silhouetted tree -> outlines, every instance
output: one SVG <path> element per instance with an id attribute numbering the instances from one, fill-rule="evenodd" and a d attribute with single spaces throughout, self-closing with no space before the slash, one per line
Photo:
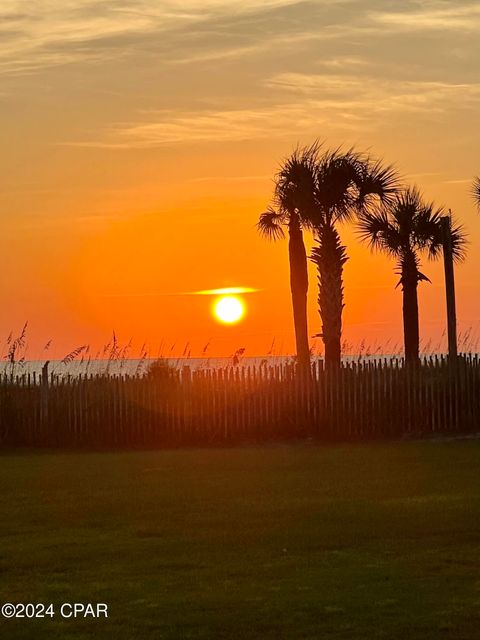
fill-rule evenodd
<path id="1" fill-rule="evenodd" d="M 419 361 L 419 324 L 418 301 L 418 282 L 430 280 L 420 270 L 420 254 L 425 253 L 432 259 L 437 258 L 442 251 L 443 237 L 441 218 L 444 214 L 443 208 L 435 208 L 434 203 L 424 203 L 420 192 L 415 188 L 410 188 L 396 195 L 392 204 L 379 207 L 374 211 L 363 211 L 360 217 L 359 224 L 361 238 L 374 249 L 379 250 L 396 259 L 399 278 L 398 286 L 402 286 L 403 298 L 403 314 L 405 358 L 407 363 L 414 364 Z M 453 256 L 457 261 L 464 257 L 466 240 L 462 227 L 452 224 L 450 240 Z"/>
<path id="2" fill-rule="evenodd" d="M 327 367 L 340 365 L 343 301 L 343 267 L 347 259 L 346 250 L 342 244 L 336 226 L 338 222 L 352 220 L 360 211 L 368 211 L 374 203 L 390 201 L 398 187 L 397 173 L 390 167 L 384 167 L 379 161 L 375 162 L 352 150 L 345 152 L 339 150 L 322 152 L 322 145 L 316 144 L 295 151 L 283 164 L 276 178 L 275 207 L 262 214 L 258 227 L 262 233 L 273 238 L 284 237 L 283 227 L 288 225 L 289 235 L 291 285 L 299 362 L 309 361 L 307 322 L 307 297 L 308 283 L 306 253 L 301 229 L 310 228 L 314 233 L 316 244 L 310 259 L 317 265 L 319 290 L 318 299 L 322 328 L 321 336 L 325 346 L 325 359 Z"/>
<path id="3" fill-rule="evenodd" d="M 262 235 L 274 240 L 285 238 L 284 227 L 288 230 L 289 245 L 290 284 L 294 321 L 297 359 L 301 368 L 307 368 L 310 364 L 310 353 L 308 335 L 307 304 L 308 282 L 307 257 L 303 236 L 303 227 L 309 224 L 302 220 L 301 211 L 304 195 L 311 192 L 311 180 L 312 168 L 310 164 L 310 155 L 304 151 L 296 150 L 283 164 L 276 178 L 274 201 L 275 208 L 271 208 L 261 214 L 257 227 Z"/>
<path id="4" fill-rule="evenodd" d="M 317 265 L 319 290 L 318 297 L 319 311 L 322 324 L 321 336 L 324 342 L 326 367 L 339 366 L 341 361 L 342 316 L 344 305 L 343 270 L 347 257 L 346 249 L 341 241 L 337 226 L 339 222 L 350 221 L 360 212 L 367 212 L 376 202 L 389 202 L 398 188 L 397 174 L 392 167 L 385 167 L 379 162 L 374 162 L 352 150 L 345 152 L 339 150 L 322 152 L 317 144 L 304 151 L 310 165 L 313 169 L 311 182 L 305 187 L 312 191 L 304 195 L 303 202 L 300 209 L 302 222 L 311 225 L 314 231 L 316 245 L 312 251 L 311 259 Z"/>

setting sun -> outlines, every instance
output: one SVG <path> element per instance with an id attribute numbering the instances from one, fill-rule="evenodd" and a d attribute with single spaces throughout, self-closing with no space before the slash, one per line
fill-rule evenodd
<path id="1" fill-rule="evenodd" d="M 242 300 L 238 297 L 229 295 L 230 296 L 223 296 L 216 301 L 214 305 L 214 314 L 219 321 L 226 324 L 232 324 L 241 320 L 245 313 L 245 306 Z"/>

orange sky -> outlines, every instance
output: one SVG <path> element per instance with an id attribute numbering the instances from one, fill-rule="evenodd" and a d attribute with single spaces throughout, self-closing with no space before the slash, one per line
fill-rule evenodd
<path id="1" fill-rule="evenodd" d="M 45 0 L 32 6 L 20 0 L 3 0 L 0 7 L 2 30 L 0 107 L 2 138 L 0 153 L 1 294 L 0 339 L 29 321 L 29 358 L 43 357 L 42 346 L 53 337 L 52 354 L 60 357 L 80 344 L 91 343 L 93 352 L 108 340 L 114 328 L 123 343 L 134 337 L 134 355 L 146 341 L 152 353 L 183 353 L 187 341 L 194 356 L 210 341 L 210 355 L 229 355 L 242 346 L 251 355 L 267 353 L 274 339 L 276 353 L 293 351 L 286 242 L 270 244 L 258 237 L 253 225 L 270 200 L 277 163 L 297 144 L 323 139 L 330 145 L 357 145 L 395 163 L 407 180 L 420 186 L 428 198 L 452 208 L 468 229 L 471 245 L 468 261 L 457 270 L 459 327 L 479 335 L 478 264 L 475 253 L 480 245 L 480 222 L 468 192 L 473 175 L 480 173 L 478 119 L 480 100 L 480 9 L 477 2 L 420 0 L 401 3 L 346 0 L 315 1 L 249 0 L 238 4 L 221 0 Z M 345 340 L 356 347 L 362 342 L 388 350 L 401 343 L 401 296 L 391 262 L 359 246 L 351 228 L 341 229 L 350 257 L 345 270 Z M 178 293 L 226 286 L 250 286 L 261 291 L 244 297 L 249 310 L 242 324 L 221 327 L 213 318 L 209 298 Z M 421 284 L 421 338 L 438 343 L 444 330 L 443 274 L 440 265 L 423 265 L 433 284 Z M 315 273 L 312 269 L 310 295 L 311 334 L 318 332 Z"/>

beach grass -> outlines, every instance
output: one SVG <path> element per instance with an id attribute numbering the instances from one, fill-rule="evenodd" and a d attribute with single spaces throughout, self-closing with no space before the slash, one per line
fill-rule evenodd
<path id="1" fill-rule="evenodd" d="M 480 440 L 415 442 L 324 447 L 304 445 L 109 453 L 8 452 L 0 456 L 0 602 L 54 603 L 55 618 L 0 620 L 0 637 L 7 639 L 45 638 L 78 639 L 96 638 L 135 639 L 349 639 L 474 639 L 480 627 Z M 108 619 L 62 619 L 59 612 L 61 603 L 108 603 Z"/>

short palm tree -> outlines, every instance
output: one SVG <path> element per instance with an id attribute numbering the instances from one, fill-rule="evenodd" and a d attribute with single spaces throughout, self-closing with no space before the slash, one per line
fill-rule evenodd
<path id="1" fill-rule="evenodd" d="M 270 239 L 277 240 L 285 237 L 284 228 L 288 229 L 289 245 L 290 284 L 294 321 L 297 359 L 300 367 L 304 369 L 310 366 L 310 352 L 308 336 L 307 304 L 308 282 L 307 256 L 303 236 L 303 227 L 309 224 L 302 220 L 300 210 L 305 204 L 302 197 L 312 191 L 309 185 L 311 178 L 311 170 L 308 153 L 297 149 L 283 164 L 276 178 L 276 183 L 274 199 L 275 209 L 271 208 L 261 214 L 257 227 L 261 234 Z"/>
<path id="2" fill-rule="evenodd" d="M 425 252 L 432 260 L 441 254 L 443 243 L 443 234 L 441 226 L 441 219 L 444 214 L 443 208 L 435 208 L 434 203 L 425 203 L 419 191 L 415 188 L 410 188 L 396 195 L 392 203 L 378 208 L 374 211 L 365 211 L 360 215 L 359 225 L 360 237 L 374 249 L 382 251 L 397 260 L 397 273 L 401 277 L 397 285 L 402 287 L 403 297 L 403 315 L 405 359 L 408 364 L 416 364 L 419 359 L 419 333 L 418 282 L 430 280 L 420 271 L 420 255 Z M 466 239 L 462 227 L 452 224 L 450 241 L 454 258 L 460 261 L 464 256 Z"/>
<path id="3" fill-rule="evenodd" d="M 322 325 L 321 335 L 325 346 L 325 362 L 327 367 L 339 366 L 341 361 L 342 316 L 344 305 L 343 270 L 347 257 L 346 249 L 341 241 L 337 226 L 339 222 L 350 221 L 360 212 L 368 212 L 376 202 L 389 202 L 398 189 L 398 176 L 392 167 L 385 167 L 379 162 L 373 162 L 353 150 L 345 152 L 338 150 L 319 153 L 319 147 L 309 150 L 316 157 L 312 161 L 315 167 L 313 185 L 313 196 L 306 199 L 305 207 L 301 209 L 302 219 L 310 224 L 314 230 L 316 245 L 312 251 L 311 259 L 317 265 L 319 290 L 318 299 L 319 309 Z"/>

